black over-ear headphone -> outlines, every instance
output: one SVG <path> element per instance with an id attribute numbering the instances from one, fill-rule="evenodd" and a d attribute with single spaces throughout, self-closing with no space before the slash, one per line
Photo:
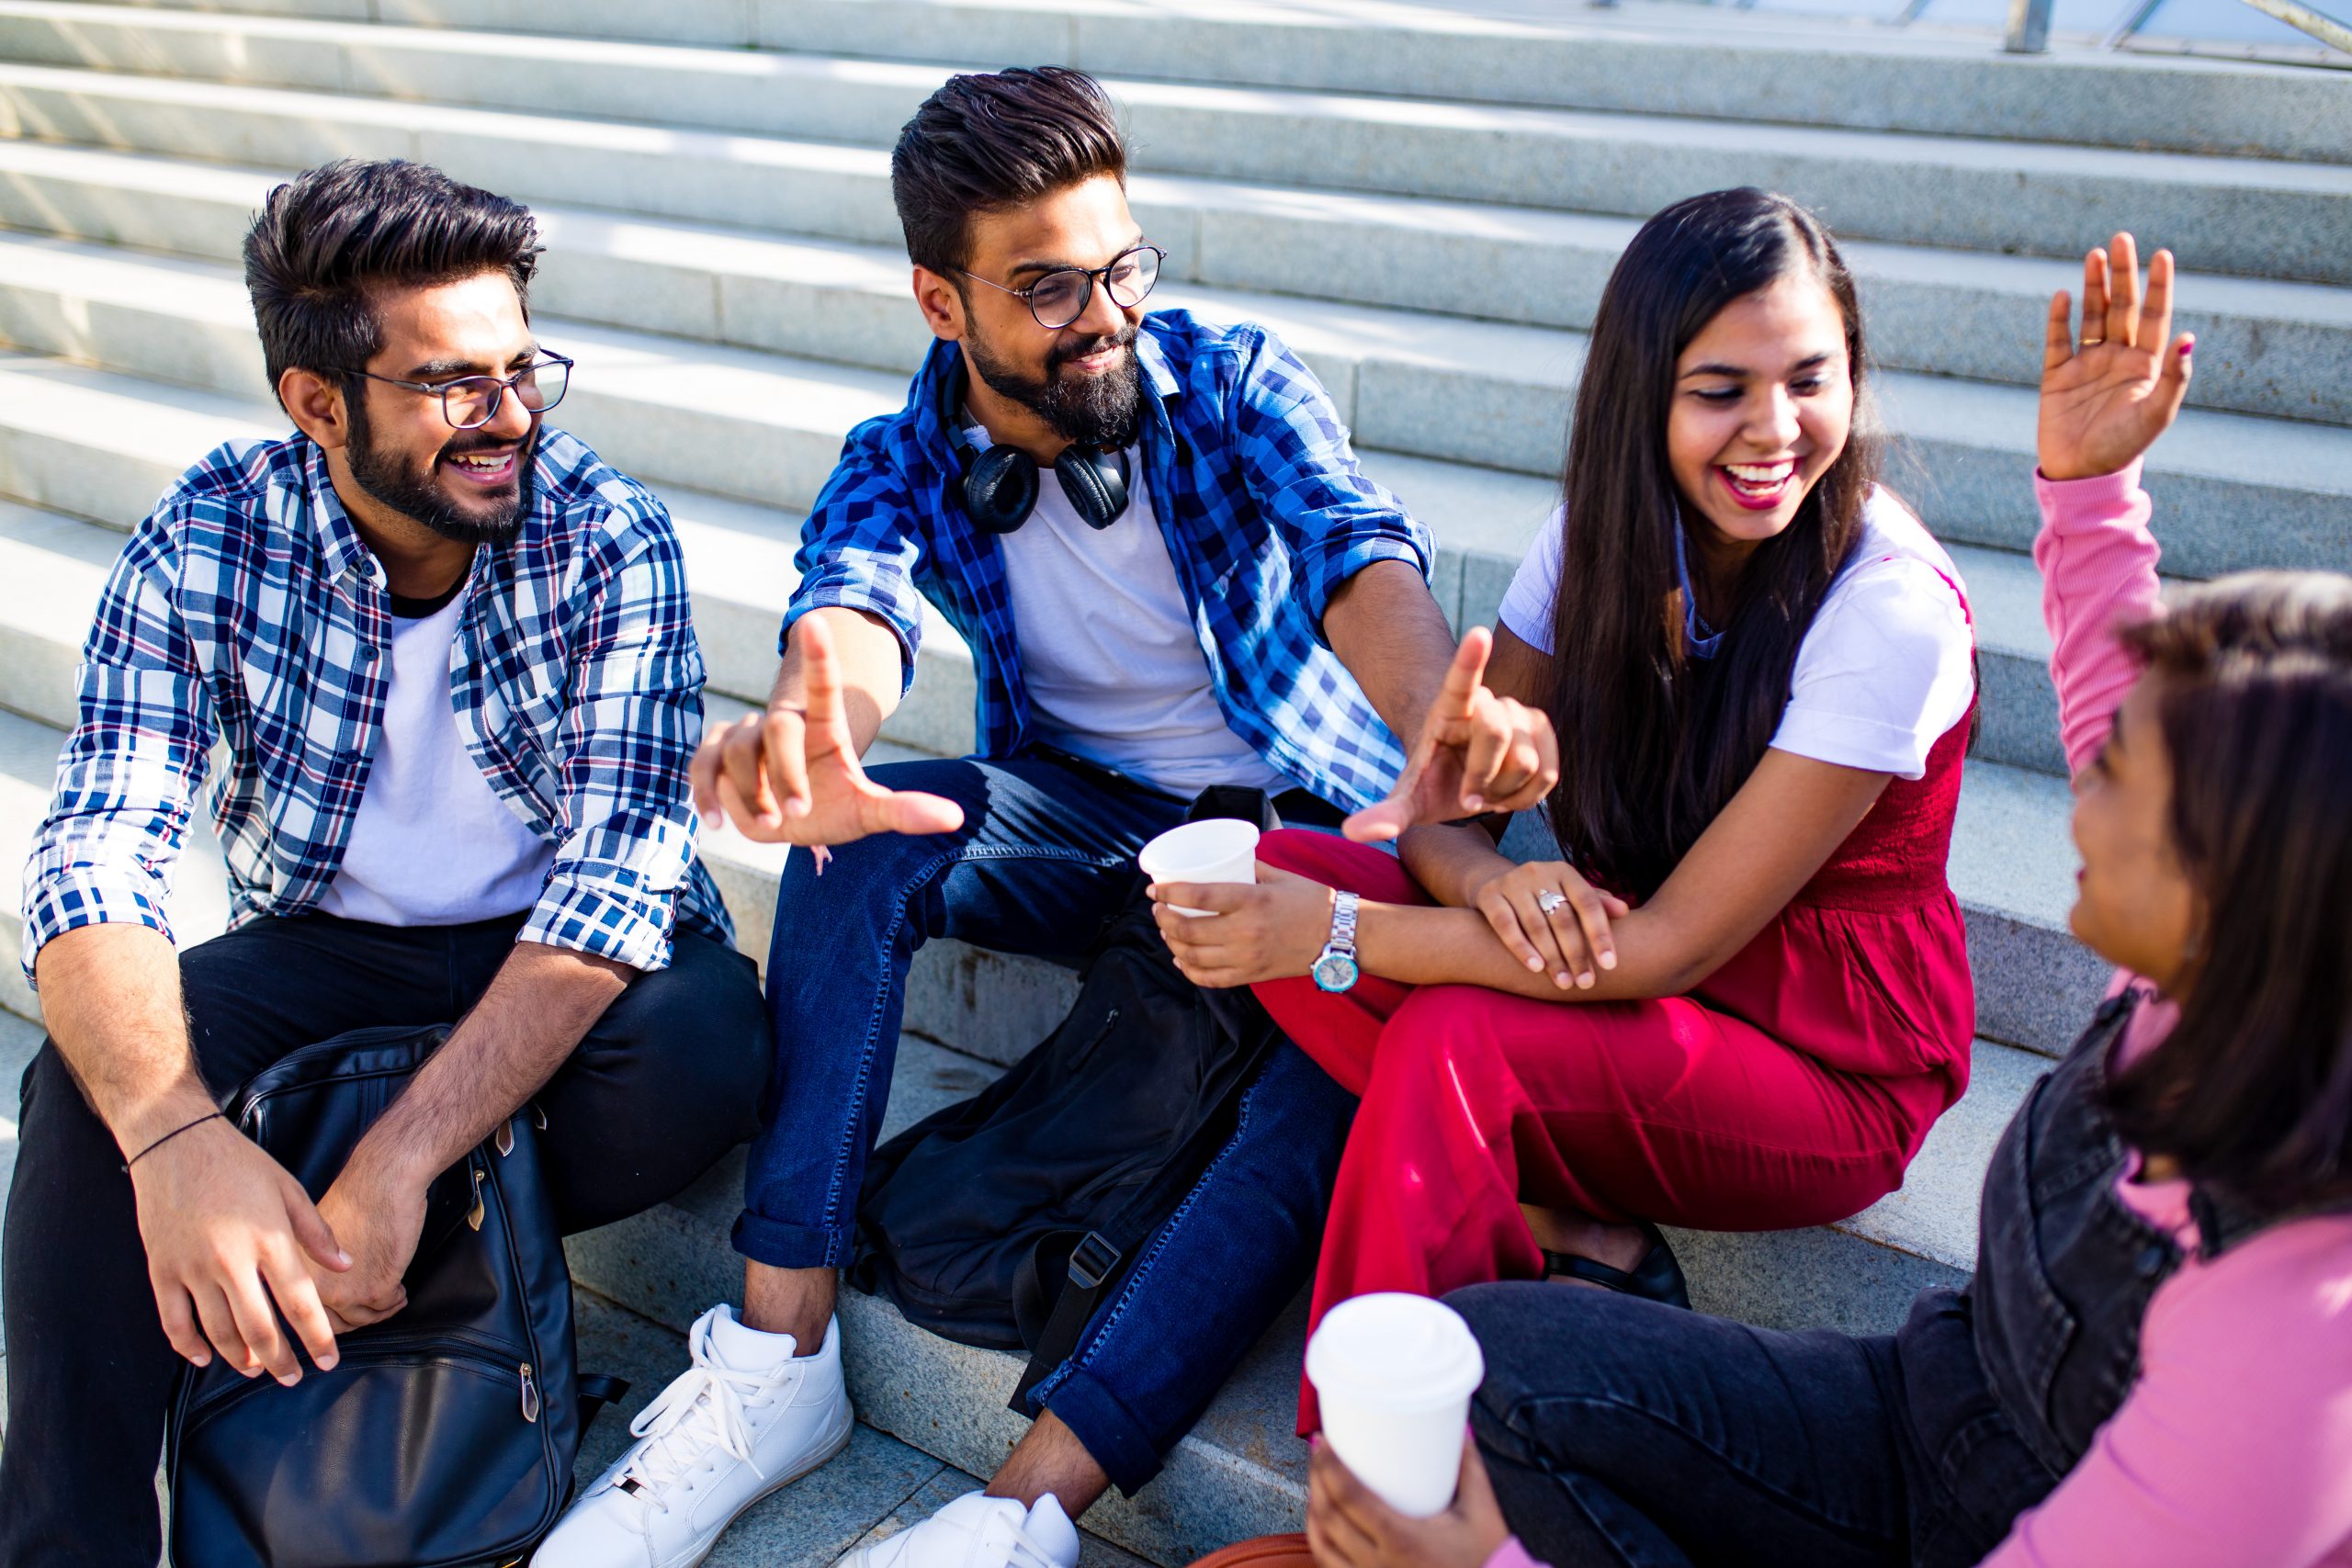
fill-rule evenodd
<path id="1" fill-rule="evenodd" d="M 975 526 L 990 534 L 1012 534 L 1027 521 L 1038 499 L 1040 484 L 1037 461 L 1018 447 L 999 444 L 977 453 L 963 425 L 959 396 L 960 378 L 952 373 L 944 377 L 939 417 L 961 471 L 961 492 L 966 510 Z M 1129 505 L 1129 465 L 1125 451 L 1082 448 L 1074 445 L 1066 448 L 1052 466 L 1062 491 L 1079 517 L 1095 530 L 1107 529 L 1122 516 Z"/>

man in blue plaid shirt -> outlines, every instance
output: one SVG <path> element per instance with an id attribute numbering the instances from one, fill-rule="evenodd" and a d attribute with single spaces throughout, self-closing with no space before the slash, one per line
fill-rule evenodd
<path id="1" fill-rule="evenodd" d="M 0 1562 L 152 1564 L 161 1552 L 153 1475 L 178 1357 L 298 1382 L 297 1341 L 320 1369 L 335 1365 L 338 1334 L 398 1314 L 430 1181 L 536 1096 L 548 1177 L 567 1229 L 601 1225 L 670 1197 L 753 1129 L 772 1044 L 754 976 L 695 857 L 687 768 L 700 734 L 702 679 L 678 545 L 661 502 L 541 417 L 562 396 L 569 362 L 538 347 L 524 307 L 538 243 L 526 209 L 412 163 L 333 164 L 276 189 L 247 236 L 245 264 L 269 373 L 298 434 L 220 448 L 192 469 L 132 536 L 107 583 L 78 670 L 80 710 L 25 877 L 25 953 L 51 1033 L 26 1077 L 4 1267 L 9 1436 L 0 1454 Z M 443 1024 L 455 1032 L 370 1129 L 315 1208 L 291 1176 L 217 1112 L 234 1087 L 293 1050 L 364 1026 Z M 177 951 L 166 898 L 197 793 L 220 753 L 210 796 L 232 879 L 232 929 Z"/>
<path id="2" fill-rule="evenodd" d="M 695 764 L 696 799 L 754 838 L 839 850 L 789 857 L 768 969 L 780 1053 L 772 1121 L 754 1145 L 736 1246 L 748 1258 L 743 1311 L 718 1305 L 695 1327 L 690 1373 L 646 1414 L 647 1433 L 558 1528 L 541 1564 L 695 1562 L 741 1506 L 829 1458 L 848 1432 L 832 1306 L 871 1143 L 885 1109 L 911 953 L 934 936 L 1076 962 L 1138 888 L 1136 853 L 1211 785 L 1261 788 L 1286 816 L 1389 838 L 1409 824 L 1532 804 L 1555 778 L 1548 723 L 1477 686 L 1483 634 L 1474 635 L 1440 704 L 1454 643 L 1429 589 L 1430 535 L 1360 468 L 1325 390 L 1271 332 L 1142 310 L 1162 259 L 1127 209 L 1118 126 L 1097 84 L 1053 67 L 951 80 L 901 132 L 892 170 L 919 304 L 937 340 L 901 412 L 858 426 L 806 525 L 770 708 L 707 740 Z M 1352 1101 L 1287 1044 L 1244 1090 L 1238 1133 L 1026 1406 L 1037 1421 L 991 1485 L 874 1549 L 875 1568 L 1076 1568 L 1074 1517 L 1109 1485 L 1142 1486 L 1308 1273 Z M 915 676 L 928 599 L 965 639 L 978 682 L 978 755 L 861 769 L 859 759 Z"/>

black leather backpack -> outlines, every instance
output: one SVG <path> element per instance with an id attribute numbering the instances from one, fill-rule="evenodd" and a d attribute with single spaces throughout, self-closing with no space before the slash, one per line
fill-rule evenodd
<path id="1" fill-rule="evenodd" d="M 1282 1036 L 1249 990 L 1202 991 L 1178 971 L 1139 886 L 1092 952 L 1077 1000 L 1057 1030 L 989 1088 L 916 1123 L 876 1149 L 869 1159 L 858 1213 L 861 1237 L 848 1277 L 858 1289 L 889 1295 L 909 1322 L 963 1344 L 1028 1351 L 1032 1359 L 1009 1403 L 1025 1415 L 1028 1393 L 1073 1352 L 1096 1305 L 1131 1272 L 1146 1244 L 1180 1205 L 1233 1132 L 1242 1092 Z M 1261 791 L 1222 787 L 1205 793 L 1189 816 L 1256 818 L 1263 829 L 1281 825 Z"/>
<path id="2" fill-rule="evenodd" d="M 626 1384 L 575 1376 L 572 1302 L 568 1269 L 537 1152 L 538 1112 L 528 1105 L 432 1185 L 420 1245 L 404 1280 L 409 1304 L 389 1320 L 340 1337 L 338 1366 L 323 1374 L 311 1366 L 290 1390 L 266 1377 L 247 1380 L 221 1363 L 185 1371 L 171 1411 L 167 1445 L 172 1560 L 183 1568 L 498 1568 L 526 1559 L 568 1503 L 573 1460 L 587 1421 Z M 230 1117 L 293 1174 L 316 1201 L 361 1137 L 450 1031 L 438 1027 L 359 1030 L 295 1053 L 249 1081 L 228 1106 Z"/>

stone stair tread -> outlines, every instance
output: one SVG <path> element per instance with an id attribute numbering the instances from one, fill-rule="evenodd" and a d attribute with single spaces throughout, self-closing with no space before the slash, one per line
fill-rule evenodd
<path id="1" fill-rule="evenodd" d="M 1836 1227 L 1743 1236 L 1677 1235 L 1702 1307 L 1782 1326 L 1825 1321 L 1851 1328 L 1886 1329 L 1918 1284 L 1956 1282 L 1973 1258 L 1974 1198 L 1993 1140 L 2044 1063 L 2032 1054 L 1980 1040 L 1969 1095 L 1934 1128 L 1902 1190 Z M 1295 1528 L 1303 1500 L 1305 1450 L 1290 1439 L 1290 1415 L 1303 1334 L 1302 1303 L 1294 1303 L 1176 1452 L 1162 1481 L 1139 1501 L 1111 1499 L 1089 1515 L 1089 1526 L 1162 1563 L 1186 1562 L 1225 1539 Z M 955 1346 L 907 1325 L 887 1303 L 851 1293 L 842 1307 L 854 1389 L 863 1418 L 975 1473 L 987 1474 L 1023 1425 L 1002 1407 L 1021 1365 L 1018 1357 Z M 741 1150 L 670 1203 L 571 1244 L 578 1281 L 677 1330 L 712 1301 L 734 1297 L 741 1268 L 725 1239 L 741 1195 Z M 999 1049 L 990 1062 L 912 1036 L 902 1043 L 884 1134 L 986 1085 L 1012 1053 Z M 59 730 L 0 712 L 0 842 L 24 844 L 45 804 Z M 199 827 L 183 863 L 171 906 L 185 941 L 217 931 L 226 912 L 216 846 Z M 34 1018 L 38 1008 L 10 964 L 0 975 L 0 1007 Z M 0 915 L 0 942 L 14 953 L 20 924 L 13 909 Z M 1027 1041 L 1041 1037 L 1051 1013 L 1034 1018 Z M 723 835 L 712 841 L 713 858 L 731 852 Z"/>
<path id="2" fill-rule="evenodd" d="M 197 456 L 225 437 L 275 434 L 284 427 L 266 406 L 154 383 L 112 372 L 19 355 L 0 355 L 0 432 L 24 431 L 45 439 L 55 450 L 96 449 L 136 464 L 139 478 L 119 488 L 119 500 L 141 508 Z M 716 655 L 722 633 L 708 615 L 732 612 L 751 618 L 728 647 L 729 665 L 722 688 L 745 698 L 762 695 L 773 672 L 774 637 L 792 581 L 799 515 L 742 501 L 661 484 L 687 547 L 705 640 Z M 1490 585 L 1497 594 L 1552 501 L 1550 485 L 1447 464 L 1405 460 L 1376 453 L 1366 456 L 1371 471 L 1395 484 L 1451 548 L 1464 531 L 1494 539 Z M 2038 582 L 2030 561 L 2013 553 L 1960 547 L 1957 558 L 1973 595 L 1981 638 L 1988 651 L 2041 661 L 2049 648 L 2040 620 Z M 72 647 L 83 630 L 52 593 L 25 600 L 47 635 Z M 967 663 L 969 655 L 944 617 L 926 607 L 925 649 Z M 101 574 L 112 553 L 105 546 L 69 533 L 86 569 Z M 102 525 L 122 529 L 139 513 L 118 509 L 98 513 Z M 5 288 L 16 249 L 0 236 L 0 288 Z M 1484 602 L 1470 610 L 1475 619 L 1490 617 L 1491 606 Z M 18 520 L 6 536 L 16 537 L 28 524 Z"/>
<path id="3" fill-rule="evenodd" d="M 151 68 L 186 69 L 153 49 L 159 23 L 199 39 L 231 36 L 317 46 L 273 52 L 240 50 L 222 61 L 246 75 L 276 69 L 289 76 L 287 86 L 332 93 L 408 85 L 372 80 L 335 57 L 345 51 L 406 51 L 478 71 L 469 86 L 542 96 L 551 104 L 577 104 L 555 84 L 559 72 L 601 69 L 639 77 L 646 85 L 599 104 L 607 108 L 650 99 L 662 73 L 686 73 L 714 91 L 662 102 L 662 119 L 707 112 L 714 103 L 733 113 L 805 116 L 812 94 L 831 106 L 826 88 L 874 86 L 920 96 L 970 62 L 948 63 L 521 33 L 499 34 L 496 55 L 486 59 L 471 29 L 216 14 L 163 18 L 140 6 L 46 6 L 13 0 L 0 6 L 0 22 L 50 18 L 77 24 L 80 36 L 60 60 L 87 61 L 109 31 L 148 47 Z M 1724 128 L 1787 150 L 1826 150 L 1882 161 L 1948 162 L 1955 167 L 2132 169 L 2165 183 L 2213 180 L 2336 193 L 2352 191 L 2352 173 L 2325 165 L 1992 139 L 1774 123 L 1354 94 L 1329 90 L 1112 77 L 1107 85 L 1131 104 L 1172 102 L 1248 115 L 1280 107 L 1410 125 L 1446 125 L 1487 131 L 1540 129 L 1568 138 L 1630 133 L 1671 141 L 1719 144 Z M 179 77 L 154 79 L 159 86 L 194 91 L 213 85 Z M 761 101 L 727 94 L 729 84 L 757 84 Z M 37 37 L 20 32 L 10 47 L 23 49 Z M 546 69 L 515 69 L 519 60 Z M 724 129 L 765 130 L 729 122 Z"/>
<path id="4" fill-rule="evenodd" d="M 1314 155 L 1323 184 L 1640 214 L 1694 182 L 1764 181 L 1815 203 L 1849 236 L 2038 251 L 2063 211 L 2093 230 L 2127 212 L 2222 270 L 2346 282 L 2347 263 L 2332 248 L 2333 209 L 2352 193 L 2352 167 L 1885 131 L 1114 79 L 1150 164 L 1191 174 L 1259 177 Z M 533 186 L 534 144 L 599 153 L 600 182 L 633 184 L 614 160 L 649 154 L 748 170 L 797 159 L 838 175 L 874 170 L 882 152 L 775 141 L 793 133 L 881 143 L 946 68 L 708 50 L 673 51 L 716 66 L 649 70 L 640 46 L 615 45 L 592 97 L 601 111 L 644 115 L 643 122 L 565 118 L 527 107 L 538 73 L 512 71 L 502 41 L 498 63 L 476 57 L 468 94 L 527 102 L 514 111 L 442 104 L 420 117 L 413 105 L 307 88 L 273 88 L 27 63 L 0 66 L 0 96 L 36 136 L 161 144 L 243 159 L 254 144 L 305 145 L 295 163 L 323 156 L 316 128 L 333 125 L 336 152 L 413 155 L 470 171 L 485 140 L 506 148 L 479 175 L 533 197 L 565 194 Z M 671 125 L 683 113 L 706 116 L 711 130 Z M 1919 204 L 1921 188 L 1945 188 L 1952 201 Z M 552 108 L 577 110 L 576 83 Z M 573 58 L 566 77 L 593 68 Z"/>
<path id="5" fill-rule="evenodd" d="M 1436 378 L 1413 389 L 1482 381 L 1549 398 L 1564 408 L 1584 341 L 1581 333 L 1497 322 L 1470 322 L 1413 311 L 1176 285 L 1162 294 L 1218 319 L 1257 318 L 1284 334 L 1319 371 L 1362 429 L 1373 397 L 1383 399 L 1376 423 L 1396 427 L 1407 400 L 1385 383 L 1416 369 Z M 539 322 L 550 343 L 594 351 L 593 378 L 582 378 L 579 393 L 648 401 L 795 433 L 804 452 L 826 466 L 845 423 L 902 404 L 904 369 L 922 347 L 912 329 L 891 371 L 546 316 Z M 249 307 L 237 274 L 216 262 L 127 253 L 76 241 L 0 232 L 0 287 L 76 302 L 83 316 L 98 307 L 204 322 L 220 339 L 202 365 L 165 364 L 164 369 L 242 386 L 259 382 L 259 349 L 250 337 Z M 2232 484 L 2293 487 L 2332 505 L 2352 501 L 2352 430 L 2192 409 L 2148 463 L 2154 484 L 2172 474 Z M 2034 399 L 2030 389 L 1908 373 L 1887 373 L 1876 383 L 1898 429 L 1923 441 L 2014 453 L 2020 465 L 2030 462 Z M 1450 545 L 1515 559 L 1551 508 L 1549 478 L 1488 474 L 1426 452 L 1411 477 L 1421 484 L 1457 478 L 1479 491 L 1459 506 L 1430 510 Z M 603 218 L 605 238 L 643 246 L 653 229 Z M 1917 502 L 1935 525 L 1935 478 Z M 918 327 L 893 293 L 888 317 Z M 2313 541 L 2312 548 L 2341 556 L 2342 537 Z M 744 249 L 798 244 L 736 236 Z M 647 470 L 724 490 L 727 481 Z M 1400 475 L 1399 492 L 1420 505 Z M 808 495 L 763 498 L 802 503 Z"/>
<path id="6" fill-rule="evenodd" d="M 101 525 L 21 503 L 0 501 L 0 626 L 56 643 L 68 663 L 86 629 L 96 595 L 121 544 L 121 535 Z M 1970 766 L 1956 843 L 1981 833 L 1997 840 L 1996 859 L 2016 856 L 2020 878 L 2001 904 L 2042 925 L 2060 926 L 2071 901 L 2072 848 L 2062 841 L 2071 800 L 2065 781 L 2028 770 L 1977 761 Z M 724 569 L 704 572 L 701 545 L 707 538 L 729 547 L 718 562 L 739 558 L 746 544 L 718 523 L 703 523 L 688 535 L 690 575 L 725 577 Z M 11 421 L 6 366 L 0 367 L 0 427 Z M 0 686 L 0 703 L 22 711 L 28 703 L 12 684 Z M 730 843 L 746 843 L 746 853 L 765 849 L 722 834 L 706 851 L 731 854 Z M 764 602 L 779 612 L 786 591 L 780 582 Z M 753 536 L 751 548 L 774 559 L 774 545 Z M 746 510 L 721 501 L 719 514 L 743 519 Z M 682 502 L 682 513 L 693 517 L 702 497 Z M 1961 876 L 1963 851 L 1955 848 L 1954 874 Z M 49 699 L 69 704 L 70 690 Z M 751 514 L 752 520 L 774 527 L 774 521 Z M 929 669 L 931 640 L 922 656 Z M 1984 896 L 1973 886 L 1962 896 Z M 2009 597 L 2023 586 L 2009 584 Z"/>
<path id="7" fill-rule="evenodd" d="M 1143 172 L 1133 176 L 1130 194 L 1138 210 L 1182 214 L 1207 211 L 1328 223 L 1410 234 L 1497 242 L 1590 257 L 1603 272 L 1640 225 L 1635 218 L 1413 196 L 1318 188 Z M 839 284 L 904 297 L 906 261 L 896 244 L 748 231 L 684 220 L 539 202 L 533 209 L 562 247 L 594 246 L 652 261 L 696 257 L 711 270 L 816 284 Z M 160 153 L 20 140 L 0 148 L 0 167 L 232 207 L 240 223 L 270 186 L 290 172 L 175 158 Z M 1854 240 L 1840 245 L 1858 276 L 1986 292 L 2040 306 L 2075 274 L 2051 258 Z M 2352 330 L 2352 290 L 2332 286 L 2184 269 L 2178 289 L 2199 315 Z M 1481 306 L 1459 313 L 1541 325 L 1587 326 L 1598 291 L 1598 276 L 1589 297 L 1555 298 L 1551 290 L 1522 288 L 1521 310 L 1558 310 L 1561 314 L 1517 316 Z"/>

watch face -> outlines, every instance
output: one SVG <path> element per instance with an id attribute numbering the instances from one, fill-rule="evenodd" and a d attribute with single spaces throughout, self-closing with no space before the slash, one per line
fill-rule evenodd
<path id="1" fill-rule="evenodd" d="M 1318 987 L 1328 992 L 1341 992 L 1352 987 L 1359 976 L 1359 965 L 1354 958 L 1343 953 L 1327 952 L 1318 957 L 1312 968 L 1312 976 Z"/>

